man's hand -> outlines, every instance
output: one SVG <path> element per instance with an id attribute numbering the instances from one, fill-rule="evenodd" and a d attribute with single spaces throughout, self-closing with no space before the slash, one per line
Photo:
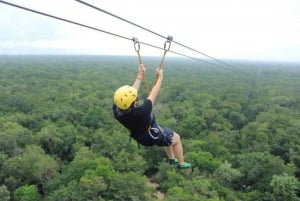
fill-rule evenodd
<path id="1" fill-rule="evenodd" d="M 158 67 L 156 70 L 156 73 L 157 79 L 163 79 L 163 69 Z"/>
<path id="2" fill-rule="evenodd" d="M 145 72 L 146 70 L 143 64 L 139 64 L 138 77 L 143 78 L 144 78 Z"/>

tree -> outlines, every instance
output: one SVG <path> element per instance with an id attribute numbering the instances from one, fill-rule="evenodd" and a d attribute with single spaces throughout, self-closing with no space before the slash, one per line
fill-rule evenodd
<path id="1" fill-rule="evenodd" d="M 3 171 L 3 167 L 7 160 L 8 156 L 5 154 L 0 152 L 0 183 L 3 183 L 3 181 L 5 177 L 5 173 Z"/>
<path id="2" fill-rule="evenodd" d="M 274 156 L 266 152 L 251 152 L 249 153 L 241 154 L 235 158 L 232 162 L 234 168 L 240 171 L 243 176 L 238 179 L 235 185 L 235 188 L 242 190 L 254 189 L 261 192 L 270 191 L 269 184 L 272 179 L 272 175 L 279 175 L 285 172 L 291 174 L 295 171 L 295 167 L 291 164 L 287 164 L 285 165 L 283 160 L 279 156 Z"/>
<path id="3" fill-rule="evenodd" d="M 206 129 L 206 121 L 200 116 L 190 115 L 182 121 L 183 128 L 181 132 L 183 133 L 185 138 L 190 138 L 194 136 L 195 134 L 200 132 Z"/>
<path id="4" fill-rule="evenodd" d="M 201 172 L 211 173 L 217 169 L 221 163 L 221 160 L 213 155 L 212 152 L 215 152 L 216 156 L 221 150 L 225 151 L 223 153 L 225 154 L 227 150 L 223 147 L 215 144 L 209 144 L 210 141 L 197 140 L 193 139 L 189 139 L 184 141 L 185 153 L 185 159 L 191 162 L 192 163 L 194 168 L 198 168 Z"/>
<path id="5" fill-rule="evenodd" d="M 242 175 L 240 171 L 231 167 L 231 164 L 226 161 L 220 165 L 218 169 L 216 169 L 214 173 L 214 177 L 223 185 L 229 186 L 233 186 L 234 182 L 239 179 Z"/>
<path id="6" fill-rule="evenodd" d="M 99 171 L 102 170 L 101 174 L 98 175 L 101 176 L 109 176 L 114 174 L 114 170 L 110 160 L 108 158 L 101 156 L 99 156 L 91 151 L 88 147 L 81 147 L 79 151 L 77 152 L 75 157 L 73 161 L 70 163 L 64 171 L 62 176 L 63 182 L 63 183 L 67 183 L 72 181 L 73 180 L 79 181 L 82 176 L 83 176 L 85 171 L 90 169 L 93 170 L 98 169 Z"/>
<path id="7" fill-rule="evenodd" d="M 14 190 L 14 188 L 20 186 L 33 183 L 38 184 L 40 193 L 45 195 L 45 191 L 44 187 L 45 183 L 54 178 L 58 173 L 59 167 L 57 162 L 50 156 L 45 154 L 43 150 L 39 147 L 35 145 L 31 145 L 26 147 L 23 153 L 13 158 L 9 158 L 3 167 L 3 171 L 6 176 L 5 182 L 10 188 L 10 190 Z"/>
<path id="8" fill-rule="evenodd" d="M 0 201 L 9 201 L 10 199 L 10 193 L 6 186 L 4 185 L 0 185 Z"/>
<path id="9" fill-rule="evenodd" d="M 108 123 L 108 118 L 110 115 L 107 111 L 102 108 L 98 106 L 99 107 L 96 107 L 89 109 L 83 117 L 82 120 L 82 125 L 94 130 L 98 129 L 99 128 L 103 128 L 107 127 Z"/>
<path id="10" fill-rule="evenodd" d="M 168 190 L 166 196 L 166 200 L 171 201 L 182 201 L 186 200 L 197 201 L 199 200 L 204 201 L 221 201 L 217 192 L 209 180 L 198 176 L 197 176 L 189 180 L 185 180 L 178 184 Z"/>
<path id="11" fill-rule="evenodd" d="M 243 114 L 238 112 L 232 111 L 233 112 L 229 112 L 228 118 L 232 124 L 234 128 L 235 129 L 239 129 L 243 128 L 243 126 L 247 123 L 247 119 Z"/>
<path id="12" fill-rule="evenodd" d="M 213 156 L 211 153 L 203 151 L 199 152 L 190 152 L 186 153 L 186 158 L 188 158 L 190 160 L 194 167 L 198 167 L 200 171 L 203 171 L 212 173 L 220 164 L 221 163 L 219 159 L 213 157 Z"/>
<path id="13" fill-rule="evenodd" d="M 259 152 L 269 151 L 270 147 L 268 143 L 269 139 L 268 131 L 268 125 L 269 124 L 265 123 L 252 122 L 248 124 L 241 130 L 241 137 L 240 141 L 241 147 L 244 150 Z"/>
<path id="14" fill-rule="evenodd" d="M 183 175 L 178 173 L 174 167 L 170 167 L 169 165 L 161 163 L 159 167 L 160 169 L 156 177 L 158 183 L 161 183 L 160 187 L 163 192 L 167 192 L 168 190 L 169 189 L 175 186 L 177 186 L 185 179 Z"/>
<path id="15" fill-rule="evenodd" d="M 203 111 L 203 118 L 205 119 L 207 128 L 209 129 L 213 126 L 212 125 L 217 117 L 218 113 L 218 111 L 214 109 L 207 109 Z"/>
<path id="16" fill-rule="evenodd" d="M 189 200 L 190 201 L 194 201 L 193 196 L 193 195 L 188 192 L 186 192 L 183 188 L 178 186 L 173 186 L 175 187 L 170 188 L 167 193 L 166 195 L 166 199 L 164 200 L 169 201 L 185 201 Z"/>
<path id="17" fill-rule="evenodd" d="M 154 193 L 153 192 L 149 195 L 148 195 L 144 192 L 151 192 L 149 187 L 146 186 L 146 178 L 138 173 L 132 172 L 126 172 L 128 173 L 123 173 L 115 174 L 110 180 L 110 184 L 108 190 L 105 192 L 106 198 L 107 196 L 106 200 L 110 200 L 121 201 L 125 200 L 132 201 L 136 201 L 143 200 L 148 201 L 153 200 Z"/>
<path id="18" fill-rule="evenodd" d="M 75 144 L 76 140 L 77 129 L 72 125 L 69 124 L 64 126 L 58 126 L 57 124 L 49 123 L 42 128 L 40 132 L 38 132 L 36 137 L 39 142 L 39 143 L 46 153 L 52 155 L 56 155 L 62 160 L 72 160 L 74 156 L 73 144 Z"/>
<path id="19" fill-rule="evenodd" d="M 90 170 L 90 169 L 85 171 L 83 176 L 81 177 L 79 182 L 78 185 L 78 193 L 80 193 L 79 197 L 80 196 L 83 197 L 87 200 L 99 200 L 103 199 L 104 200 L 101 194 L 106 191 L 108 190 L 108 185 L 110 185 L 106 182 L 104 177 L 99 175 L 96 170 Z"/>
<path id="20" fill-rule="evenodd" d="M 298 201 L 300 200 L 297 196 L 297 192 L 300 188 L 300 184 L 298 180 L 293 176 L 291 176 L 285 173 L 284 173 L 280 175 L 273 175 L 272 179 L 270 183 L 270 186 L 272 190 L 272 200 L 277 201 L 287 200 L 292 201 Z"/>
<path id="21" fill-rule="evenodd" d="M 146 163 L 141 156 L 137 154 L 131 153 L 123 149 L 113 157 L 113 165 L 115 169 L 119 172 L 138 172 L 142 173 L 145 171 L 146 167 Z"/>
<path id="22" fill-rule="evenodd" d="M 25 145 L 30 143 L 33 141 L 29 130 L 12 121 L 2 120 L 0 117 L 0 151 L 4 152 L 5 153 L 9 156 L 14 156 L 20 154 L 21 150 Z"/>
<path id="23" fill-rule="evenodd" d="M 42 201 L 42 198 L 40 194 L 39 194 L 37 189 L 35 185 L 23 185 L 25 186 L 21 186 L 16 189 L 14 199 L 15 197 L 15 201 Z"/>

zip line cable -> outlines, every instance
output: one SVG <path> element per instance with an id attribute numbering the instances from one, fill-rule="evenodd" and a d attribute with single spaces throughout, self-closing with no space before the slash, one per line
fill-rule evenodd
<path id="1" fill-rule="evenodd" d="M 208 61 L 197 58 L 190 56 L 188 56 L 188 55 L 177 52 L 170 50 L 169 51 L 169 52 L 185 57 L 195 60 L 199 61 L 203 63 L 210 64 L 208 65 L 216 66 L 217 64 L 212 63 Z M 156 46 L 140 41 L 139 42 L 139 43 L 145 45 L 155 48 L 162 50 L 163 50 L 165 49 L 157 46 Z"/>
<path id="2" fill-rule="evenodd" d="M 181 46 L 191 50 L 198 53 L 211 59 L 217 62 L 226 66 L 232 67 L 235 68 L 235 67 L 222 61 L 211 56 L 209 56 L 209 55 L 194 49 L 180 43 L 175 41 L 172 42 L 174 43 Z"/>
<path id="3" fill-rule="evenodd" d="M 135 26 L 140 28 L 149 32 L 165 39 L 166 39 L 168 38 L 164 36 L 153 31 L 151 31 L 151 30 L 137 24 L 123 18 L 119 16 L 104 10 L 100 8 L 86 2 L 81 0 L 74 0 L 80 3 L 95 9 L 109 15 L 119 19 L 128 23 Z"/>
<path id="4" fill-rule="evenodd" d="M 19 5 L 4 1 L 0 0 L 0 2 L 8 5 L 22 9 L 28 11 L 38 14 L 42 15 L 59 20 L 73 24 L 87 28 L 97 31 L 99 31 L 108 34 L 125 39 L 130 40 L 132 39 L 127 37 L 126 37 L 110 32 L 100 29 L 90 26 L 86 25 L 73 21 L 59 17 L 49 14 L 35 10 L 25 7 Z"/>
<path id="5" fill-rule="evenodd" d="M 128 20 L 121 17 L 112 13 L 95 6 L 84 1 L 80 0 L 74 0 L 80 3 L 95 9 L 109 15 L 126 22 L 137 27 L 149 32 L 165 39 L 167 39 L 168 38 L 158 33 L 146 28 Z M 214 61 L 226 66 L 232 67 L 236 68 L 235 67 L 222 61 L 197 50 L 196 50 L 181 43 L 177 42 L 173 40 L 172 42 L 178 45 L 193 51 L 198 53 L 213 60 L 215 60 Z"/>
<path id="6" fill-rule="evenodd" d="M 107 31 L 97 28 L 80 23 L 66 19 L 56 16 L 43 12 L 35 10 L 22 6 L 8 2 L 1 0 L 0 0 L 0 4 L 1 3 L 14 7 L 21 9 L 38 14 L 52 18 L 69 23 L 80 26 L 86 28 L 101 32 L 118 37 L 124 39 L 132 41 L 132 38 L 127 37 L 117 34 Z M 197 58 L 189 56 L 184 54 L 169 50 L 169 52 L 182 56 L 192 59 L 211 65 L 216 65 L 216 64 Z M 163 50 L 165 49 L 151 44 L 140 41 L 139 42 L 139 43 L 144 45 L 152 47 L 158 49 Z"/>

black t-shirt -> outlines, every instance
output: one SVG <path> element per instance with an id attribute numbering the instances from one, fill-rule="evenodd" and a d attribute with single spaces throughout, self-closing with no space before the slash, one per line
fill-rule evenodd
<path id="1" fill-rule="evenodd" d="M 134 106 L 130 111 L 123 113 L 116 110 L 118 110 L 115 104 L 113 104 L 113 113 L 115 118 L 123 125 L 128 129 L 130 130 L 131 134 L 132 137 L 136 138 L 140 135 L 146 132 L 153 120 L 152 113 L 152 103 L 150 99 L 146 99 L 143 104 L 139 106 Z"/>

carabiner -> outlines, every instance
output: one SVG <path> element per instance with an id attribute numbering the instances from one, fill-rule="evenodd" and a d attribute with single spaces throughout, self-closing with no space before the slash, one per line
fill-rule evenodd
<path id="1" fill-rule="evenodd" d="M 132 39 L 134 43 L 135 52 L 136 50 L 137 52 L 140 51 L 140 44 L 137 37 L 133 37 Z"/>
<path id="2" fill-rule="evenodd" d="M 169 35 L 167 38 L 166 42 L 164 44 L 164 49 L 165 51 L 169 51 L 171 44 L 172 40 L 173 42 L 173 37 Z"/>
<path id="3" fill-rule="evenodd" d="M 136 52 L 138 56 L 139 64 L 140 64 L 144 63 L 142 61 L 142 59 L 140 55 L 140 44 L 137 37 L 132 37 L 132 39 L 134 43 L 134 47 Z M 148 96 L 150 93 L 150 91 L 148 83 L 146 78 L 144 74 L 144 78 L 143 78 L 146 88 Z"/>

